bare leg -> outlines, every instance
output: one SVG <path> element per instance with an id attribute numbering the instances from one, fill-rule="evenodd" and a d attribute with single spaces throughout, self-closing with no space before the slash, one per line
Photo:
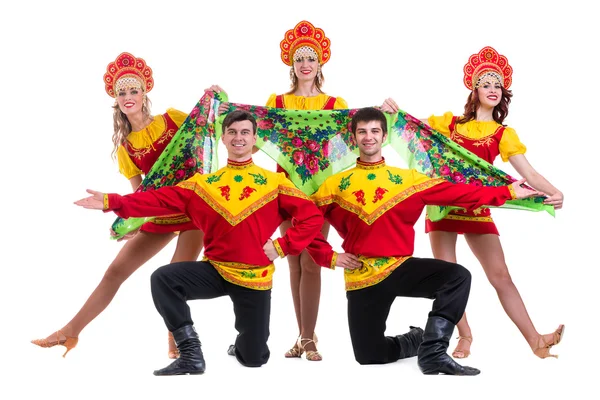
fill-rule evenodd
<path id="1" fill-rule="evenodd" d="M 126 242 L 113 262 L 111 263 L 101 281 L 83 306 L 71 321 L 61 329 L 62 335 L 52 334 L 46 338 L 49 343 L 62 342 L 66 340 L 65 336 L 78 337 L 81 331 L 107 307 L 114 297 L 122 283 L 135 271 L 167 245 L 175 234 L 154 234 L 146 232 L 141 232 Z"/>
<path id="2" fill-rule="evenodd" d="M 322 359 L 321 355 L 313 352 L 317 352 L 315 337 L 315 329 L 317 320 L 320 301 L 321 287 L 321 267 L 315 263 L 306 250 L 300 254 L 301 275 L 300 282 L 301 332 L 302 344 L 307 353 L 307 358 L 316 361 Z M 327 238 L 330 226 L 326 221 L 321 230 L 324 237 Z"/>
<path id="3" fill-rule="evenodd" d="M 300 337 L 302 326 L 301 308 L 300 297 L 301 267 L 300 262 L 300 256 L 296 256 L 288 255 L 286 258 L 289 265 L 290 283 L 293 302 L 298 328 L 298 334 Z M 286 352 L 285 357 L 297 357 L 300 355 L 297 344 L 297 341 L 291 349 Z M 288 229 L 292 226 L 291 221 L 284 221 L 280 227 L 281 236 L 285 235 Z"/>
<path id="4" fill-rule="evenodd" d="M 456 251 L 457 233 L 453 232 L 433 231 L 429 233 L 430 242 L 434 258 L 455 263 L 457 262 Z M 472 333 L 465 313 L 457 325 L 458 333 L 460 338 L 470 338 L 468 339 L 460 339 L 455 349 L 452 354 L 453 357 L 458 358 L 466 358 L 470 353 L 470 348 L 472 340 Z"/>
<path id="5" fill-rule="evenodd" d="M 516 325 L 534 352 L 545 344 L 557 342 L 555 338 L 555 333 L 544 335 L 540 335 L 535 328 L 530 318 L 520 295 L 510 276 L 505 260 L 499 237 L 493 234 L 465 234 L 465 238 L 473 253 L 477 257 L 485 272 L 488 279 L 496 291 L 503 307 L 508 316 Z"/>
<path id="6" fill-rule="evenodd" d="M 170 263 L 189 261 L 197 261 L 203 246 L 203 239 L 204 235 L 202 231 L 198 230 L 182 231 L 178 236 L 176 249 Z M 179 357 L 179 352 L 171 332 L 168 332 L 168 357 L 171 359 L 175 359 Z"/>

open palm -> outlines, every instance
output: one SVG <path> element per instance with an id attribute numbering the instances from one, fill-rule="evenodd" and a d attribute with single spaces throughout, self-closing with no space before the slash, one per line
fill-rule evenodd
<path id="1" fill-rule="evenodd" d="M 104 193 L 88 189 L 87 188 L 86 192 L 92 195 L 74 202 L 74 204 L 88 209 L 104 210 Z"/>

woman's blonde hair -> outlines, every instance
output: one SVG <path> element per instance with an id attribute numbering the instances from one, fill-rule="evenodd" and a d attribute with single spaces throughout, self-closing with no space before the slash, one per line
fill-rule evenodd
<path id="1" fill-rule="evenodd" d="M 132 130 L 131 124 L 125 114 L 121 111 L 117 102 L 115 101 L 113 108 L 113 120 L 114 132 L 112 136 L 112 139 L 114 146 L 111 156 L 113 159 L 116 157 L 117 151 L 120 145 L 124 144 L 127 137 L 131 132 Z M 144 121 L 151 117 L 151 110 L 150 112 L 151 103 L 150 99 L 144 94 L 142 104 L 142 112 Z"/>

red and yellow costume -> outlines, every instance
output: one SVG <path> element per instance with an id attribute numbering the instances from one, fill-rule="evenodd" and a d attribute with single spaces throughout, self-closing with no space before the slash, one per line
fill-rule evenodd
<path id="1" fill-rule="evenodd" d="M 309 21 L 301 21 L 292 29 L 287 31 L 284 38 L 280 44 L 282 61 L 287 65 L 291 67 L 291 74 L 294 74 L 293 64 L 294 62 L 294 55 L 298 49 L 305 47 L 312 49 L 317 55 L 320 66 L 328 62 L 331 54 L 330 45 L 330 41 L 325 35 L 323 29 L 315 28 Z M 340 97 L 333 97 L 321 92 L 315 96 L 306 97 L 289 94 L 277 95 L 273 92 L 270 96 L 266 104 L 267 107 L 303 110 L 322 110 L 347 109 L 348 105 L 346 101 Z M 285 172 L 278 164 L 277 172 Z"/>
<path id="2" fill-rule="evenodd" d="M 342 247 L 345 252 L 357 255 L 363 262 L 363 268 L 355 270 L 345 270 L 346 290 L 362 289 L 379 283 L 391 274 L 396 268 L 413 255 L 414 245 L 414 226 L 426 205 L 453 205 L 472 210 L 484 205 L 499 206 L 508 200 L 515 198 L 512 187 L 480 187 L 463 184 L 452 184 L 440 178 L 433 179 L 414 171 L 387 166 L 384 161 L 368 163 L 358 160 L 355 168 L 335 175 L 327 179 L 312 197 L 328 222 L 335 228 L 343 239 Z M 309 246 L 309 252 L 319 265 L 328 265 L 327 261 L 335 256 L 330 246 L 316 241 Z"/>
<path id="3" fill-rule="evenodd" d="M 107 195 L 106 210 L 111 210 L 123 218 L 155 216 L 183 213 L 190 217 L 194 224 L 204 232 L 205 260 L 211 263 L 221 276 L 230 283 L 257 290 L 269 290 L 272 286 L 273 264 L 264 253 L 263 246 L 283 220 L 293 217 L 297 223 L 273 243 L 282 258 L 287 254 L 298 255 L 318 234 L 324 219 L 310 199 L 281 174 L 266 170 L 255 165 L 251 160 L 241 163 L 229 160 L 227 166 L 212 174 L 204 175 L 198 174 L 174 187 L 164 187 L 154 191 L 136 193 L 124 196 L 113 194 Z M 331 265 L 333 254 L 329 254 L 325 259 L 324 265 Z M 323 243 L 323 239 L 319 237 L 318 242 Z"/>
<path id="4" fill-rule="evenodd" d="M 431 127 L 486 161 L 492 164 L 499 154 L 505 163 L 512 156 L 526 153 L 526 148 L 520 141 L 514 129 L 502 125 L 494 121 L 480 121 L 472 120 L 465 123 L 456 123 L 460 118 L 447 111 L 443 116 L 432 116 L 428 119 L 428 123 Z M 471 211 L 459 210 L 453 210 L 444 219 L 434 222 L 426 218 L 426 232 L 437 231 L 455 232 L 459 233 L 492 234 L 498 235 L 498 231 L 493 221 L 489 208 L 480 208 Z M 507 89 L 511 82 L 512 70 L 505 57 L 500 55 L 490 47 L 486 47 L 477 54 L 471 56 L 464 68 L 465 75 L 464 80 L 466 87 L 472 90 L 476 88 L 478 79 L 487 73 L 497 74 Z"/>
<path id="5" fill-rule="evenodd" d="M 134 131 L 129 133 L 122 144 L 117 148 L 117 156 L 120 173 L 128 179 L 138 175 L 147 174 L 187 117 L 187 114 L 170 107 L 165 114 L 154 116 L 151 123 L 141 131 Z M 154 84 L 151 67 L 147 66 L 144 60 L 127 53 L 121 53 L 116 60 L 107 66 L 107 71 L 104 76 L 105 89 L 112 98 L 118 96 L 118 87 L 134 86 L 141 84 L 141 88 L 146 94 L 152 89 Z M 145 223 L 140 230 L 155 233 L 166 233 L 197 229 L 187 216 L 179 214 L 156 218 L 153 222 Z"/>

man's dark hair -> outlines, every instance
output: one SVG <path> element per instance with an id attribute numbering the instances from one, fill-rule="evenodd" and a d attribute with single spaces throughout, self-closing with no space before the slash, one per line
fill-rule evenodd
<path id="1" fill-rule="evenodd" d="M 257 124 L 256 120 L 252 114 L 244 110 L 238 109 L 228 114 L 225 118 L 222 126 L 223 134 L 225 134 L 227 128 L 236 122 L 247 121 L 251 121 L 253 129 L 253 134 L 256 134 L 257 128 Z"/>
<path id="2" fill-rule="evenodd" d="M 371 107 L 367 107 L 361 109 L 356 112 L 352 118 L 351 123 L 351 130 L 352 134 L 356 134 L 357 124 L 360 122 L 364 122 L 379 121 L 381 125 L 382 131 L 384 135 L 387 134 L 387 121 L 385 116 L 383 112 L 375 108 Z"/>

